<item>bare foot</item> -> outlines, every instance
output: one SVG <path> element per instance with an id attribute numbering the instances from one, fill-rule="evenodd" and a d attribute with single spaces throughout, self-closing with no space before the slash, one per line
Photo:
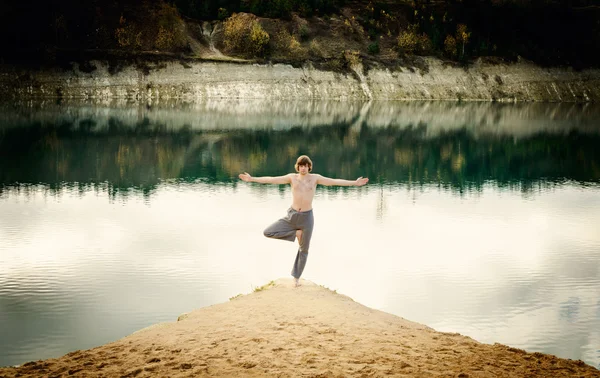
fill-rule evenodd
<path id="1" fill-rule="evenodd" d="M 302 230 L 297 230 L 296 233 L 296 237 L 298 241 L 299 245 L 301 245 L 301 243 L 303 232 Z"/>
<path id="2" fill-rule="evenodd" d="M 298 287 L 302 286 L 300 282 L 299 278 L 294 278 L 294 286 L 296 287 Z"/>

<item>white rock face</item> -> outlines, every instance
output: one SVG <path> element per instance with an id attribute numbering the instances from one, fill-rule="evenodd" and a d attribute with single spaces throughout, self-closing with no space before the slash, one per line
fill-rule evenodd
<path id="1" fill-rule="evenodd" d="M 490 64 L 478 63 L 467 68 L 449 66 L 434 58 L 425 58 L 426 70 L 408 67 L 392 71 L 385 69 L 372 69 L 361 75 L 317 70 L 309 65 L 299 68 L 281 64 L 268 65 L 216 62 L 200 62 L 188 63 L 172 62 L 150 63 L 144 69 L 130 65 L 116 69 L 103 62 L 97 61 L 90 62 L 95 69 L 91 72 L 82 72 L 76 64 L 68 71 L 50 70 L 24 71 L 8 66 L 0 66 L 0 97 L 13 99 L 34 98 L 83 98 L 99 102 L 120 98 L 135 100 L 180 99 L 187 102 L 196 102 L 214 98 L 241 99 L 291 99 L 295 100 L 318 99 L 347 100 L 436 100 L 499 101 L 600 102 L 600 69 L 577 71 L 556 68 L 546 69 L 528 63 L 502 64 Z"/>

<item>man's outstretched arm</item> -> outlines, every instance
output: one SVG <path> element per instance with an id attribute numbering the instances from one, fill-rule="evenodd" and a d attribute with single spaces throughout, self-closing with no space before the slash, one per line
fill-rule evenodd
<path id="1" fill-rule="evenodd" d="M 355 180 L 335 179 L 330 178 L 319 175 L 315 175 L 317 176 L 317 184 L 328 186 L 362 186 L 366 184 L 369 180 L 368 178 L 359 177 L 359 178 Z"/>
<path id="2" fill-rule="evenodd" d="M 246 172 L 243 173 L 238 176 L 242 180 L 246 182 L 254 182 L 264 184 L 289 184 L 291 181 L 290 174 L 282 176 L 271 177 L 269 176 L 257 177 L 253 177 Z"/>

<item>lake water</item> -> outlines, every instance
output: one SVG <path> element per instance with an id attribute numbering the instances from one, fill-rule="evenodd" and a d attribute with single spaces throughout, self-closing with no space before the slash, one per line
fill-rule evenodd
<path id="1" fill-rule="evenodd" d="M 174 102 L 139 105 L 117 102 L 102 104 L 38 102 L 0 105 L 0 366 L 48 358 L 114 341 L 151 324 L 174 320 L 184 312 L 221 302 L 290 273 L 297 245 L 263 237 L 263 228 L 284 215 L 292 200 L 289 187 L 243 183 L 236 178 L 244 170 L 254 175 L 279 175 L 291 172 L 297 155 L 308 154 L 313 159 L 315 172 L 338 178 L 370 177 L 369 185 L 359 188 L 319 187 L 314 201 L 315 229 L 304 278 L 346 295 L 363 304 L 445 331 L 462 333 L 484 343 L 500 343 L 600 365 L 600 108 L 588 105 L 415 102 L 284 102 L 215 100 L 193 105 Z"/>

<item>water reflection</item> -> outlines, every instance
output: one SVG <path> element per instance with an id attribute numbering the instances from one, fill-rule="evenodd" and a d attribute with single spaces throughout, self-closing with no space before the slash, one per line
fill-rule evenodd
<path id="1" fill-rule="evenodd" d="M 3 106 L 0 113 L 0 241 L 0 366 L 51 357 L 112 341 L 150 324 L 172 320 L 185 311 L 221 302 L 288 273 L 295 246 L 264 239 L 261 231 L 289 207 L 290 193 L 287 187 L 241 184 L 235 178 L 243 170 L 259 175 L 277 175 L 290 171 L 298 154 L 309 153 L 319 173 L 336 177 L 370 176 L 372 183 L 362 188 L 319 188 L 315 202 L 316 228 L 306 278 L 348 295 L 357 301 L 445 331 L 459 332 L 488 343 L 499 342 L 533 351 L 542 351 L 600 366 L 600 236 L 596 230 L 600 221 L 600 110 L 595 107 L 569 104 L 385 103 L 218 101 L 201 104 L 153 104 L 141 107 L 120 103 L 101 105 L 39 103 Z"/>
<path id="2" fill-rule="evenodd" d="M 478 190 L 488 181 L 527 192 L 539 187 L 571 180 L 584 184 L 600 181 L 600 153 L 596 147 L 600 141 L 600 107 L 575 104 L 526 104 L 520 105 L 484 104 L 373 102 L 364 104 L 337 102 L 257 102 L 243 103 L 218 101 L 178 108 L 169 104 L 153 107 L 104 107 L 37 104 L 26 108 L 5 106 L 0 122 L 0 182 L 5 186 L 43 183 L 56 190 L 65 185 L 78 185 L 83 189 L 109 183 L 112 195 L 136 187 L 149 195 L 162 180 L 173 179 L 191 181 L 199 179 L 214 183 L 233 183 L 239 171 L 249 171 L 256 175 L 277 175 L 288 171 L 299 154 L 306 153 L 312 157 L 317 171 L 325 175 L 346 177 L 369 176 L 373 183 L 435 184 L 455 191 Z"/>

